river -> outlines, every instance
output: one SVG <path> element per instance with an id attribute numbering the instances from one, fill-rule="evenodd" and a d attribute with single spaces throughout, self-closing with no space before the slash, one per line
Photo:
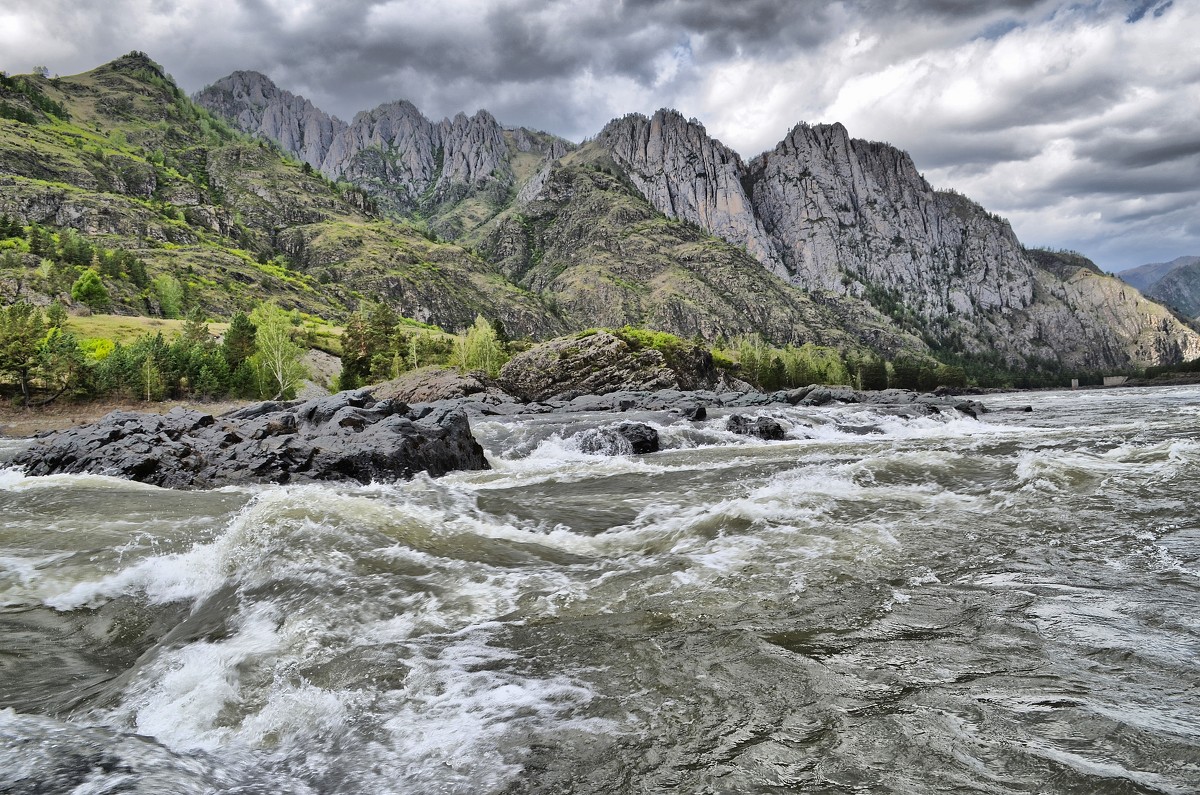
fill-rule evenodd
<path id="1" fill-rule="evenodd" d="M 988 395 L 989 415 L 906 417 L 861 407 L 762 408 L 790 428 L 787 442 L 762 442 L 724 432 L 725 410 L 696 425 L 661 414 L 620 415 L 656 425 L 668 450 L 644 456 L 587 456 L 573 432 L 614 421 L 605 415 L 473 420 L 494 469 L 387 485 L 265 487 L 182 493 L 96 476 L 28 477 L 0 469 L 0 792 L 9 793 L 850 793 L 1197 793 L 1200 784 L 1200 387 Z M 0 463 L 23 443 L 0 441 Z"/>

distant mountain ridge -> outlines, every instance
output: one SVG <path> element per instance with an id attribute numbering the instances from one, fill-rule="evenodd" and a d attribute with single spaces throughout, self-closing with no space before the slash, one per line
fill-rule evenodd
<path id="1" fill-rule="evenodd" d="M 1200 319 L 1200 256 L 1182 256 L 1168 262 L 1147 264 L 1124 270 L 1116 274 L 1123 280 L 1136 287 L 1145 294 L 1162 302 L 1190 318 Z"/>
<path id="2" fill-rule="evenodd" d="M 266 75 L 251 71 L 237 71 L 196 93 L 194 101 L 231 121 L 242 131 L 276 141 L 283 149 L 333 179 L 342 178 L 366 189 L 382 206 L 395 212 L 428 211 L 472 197 L 485 197 L 492 205 L 509 202 L 519 180 L 546 160 L 556 158 L 575 147 L 569 142 L 542 132 L 521 128 L 505 129 L 486 109 L 433 123 L 411 103 L 401 99 L 357 114 L 349 124 L 320 110 L 304 98 L 277 87 Z M 462 233 L 460 228 L 449 227 L 438 232 L 453 238 Z"/>
<path id="3" fill-rule="evenodd" d="M 409 103 L 398 101 L 361 114 L 312 162 L 328 175 L 347 179 L 377 194 L 408 195 L 388 206 L 403 213 L 431 190 L 438 198 L 425 204 L 431 224 L 478 246 L 526 289 L 566 289 L 560 275 L 606 261 L 605 243 L 557 196 L 571 180 L 555 179 L 555 172 L 584 163 L 619 175 L 663 216 L 684 220 L 747 253 L 770 273 L 844 316 L 862 318 L 874 333 L 849 320 L 863 343 L 892 350 L 914 347 L 994 359 L 1002 367 L 1054 360 L 1070 367 L 1121 368 L 1133 362 L 1200 355 L 1197 334 L 1087 262 L 1029 254 L 1004 220 L 953 191 L 936 191 L 923 179 L 908 154 L 887 144 L 853 139 L 841 124 L 796 125 L 775 148 L 748 161 L 708 134 L 702 125 L 668 109 L 616 118 L 572 157 L 566 141 L 538 148 L 541 159 L 522 182 L 508 163 L 495 120 L 485 111 L 434 127 Z M 303 139 L 295 130 L 313 129 L 321 141 L 328 116 L 311 122 L 310 106 L 261 77 L 236 73 L 199 93 L 196 100 L 252 132 L 286 143 Z M 525 219 L 528 206 L 545 211 L 521 261 L 514 259 L 512 218 Z M 614 306 L 645 307 L 644 292 L 613 293 L 611 283 L 637 283 L 625 270 L 594 287 Z M 450 225 L 438 217 L 456 202 L 483 198 L 490 212 Z M 438 145 L 471 166 L 439 173 L 429 163 Z M 694 324 L 680 318 L 675 328 L 710 328 L 701 309 Z M 787 341 L 807 325 L 797 317 L 793 334 L 767 324 Z M 564 249 L 552 238 L 569 230 L 575 248 Z M 612 218 L 610 211 L 596 206 L 595 219 Z M 419 167 L 387 168 L 390 163 L 417 163 Z M 588 311 L 610 314 L 592 300 Z M 586 194 L 616 200 L 611 191 Z M 1109 299 L 1130 308 L 1109 310 Z M 566 293 L 580 297 L 578 284 Z"/>
<path id="4" fill-rule="evenodd" d="M 972 363 L 984 369 L 1117 370 L 1200 357 L 1200 334 L 1125 283 L 1102 274 L 1085 257 L 1024 249 L 1006 222 L 956 193 L 932 189 L 907 154 L 886 144 L 854 140 L 841 125 L 798 125 L 772 150 L 747 161 L 675 111 L 621 117 L 578 146 L 546 133 L 501 125 L 487 110 L 433 122 L 408 101 L 390 102 L 343 122 L 254 72 L 236 72 L 188 99 L 158 65 L 139 52 L 86 73 L 52 80 L 34 74 L 0 84 L 6 116 L 0 117 L 0 213 L 20 225 L 43 224 L 59 235 L 71 230 L 142 258 L 148 280 L 172 278 L 196 305 L 223 315 L 268 296 L 303 312 L 338 319 L 377 300 L 410 317 L 459 331 L 481 313 L 516 335 L 539 338 L 598 325 L 640 325 L 715 342 L 758 333 L 775 345 L 815 342 L 848 351 Z M 0 284 L 6 299 L 68 297 L 76 271 L 47 269 L 27 241 L 12 240 Z M 158 313 L 154 287 L 106 272 L 116 310 Z"/>

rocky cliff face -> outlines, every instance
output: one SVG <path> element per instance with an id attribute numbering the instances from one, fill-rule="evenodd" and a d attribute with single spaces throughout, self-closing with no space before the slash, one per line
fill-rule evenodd
<path id="1" fill-rule="evenodd" d="M 615 162 L 624 168 L 634 184 L 655 208 L 669 217 L 690 221 L 733 244 L 740 246 L 779 276 L 787 276 L 773 245 L 756 215 L 742 183 L 746 168 L 739 155 L 708 135 L 698 122 L 685 120 L 677 111 L 663 110 L 648 118 L 639 114 L 632 114 L 608 123 L 598 138 L 598 142 L 609 149 Z"/>
<path id="2" fill-rule="evenodd" d="M 1181 323 L 1166 307 L 1147 299 L 1135 289 L 1118 279 L 1105 275 L 1089 260 L 1078 255 L 1038 252 L 1036 277 L 1039 293 L 1044 292 L 1058 301 L 1037 301 L 1025 316 L 1028 322 L 1021 330 L 1027 340 L 1054 341 L 1058 347 L 1076 351 L 1076 356 L 1095 355 L 1095 351 L 1105 352 L 1112 358 L 1127 355 L 1136 362 L 1179 362 L 1200 357 L 1200 336 L 1191 328 Z M 1062 312 L 1058 306 L 1068 307 L 1069 313 Z M 1056 266 L 1047 262 L 1057 258 Z"/>
<path id="3" fill-rule="evenodd" d="M 402 101 L 382 105 L 371 111 L 360 113 L 342 134 L 334 139 L 320 166 L 322 172 L 332 177 L 341 177 L 368 188 L 396 210 L 413 210 L 425 200 L 434 205 L 456 201 L 474 193 L 490 191 L 500 199 L 506 196 L 514 181 L 503 129 L 486 110 L 469 117 L 460 113 L 452 120 L 432 123 L 410 102 Z"/>
<path id="4" fill-rule="evenodd" d="M 331 178 L 344 179 L 367 189 L 385 209 L 404 214 L 417 209 L 435 214 L 466 198 L 479 197 L 496 205 L 506 204 L 522 179 L 514 165 L 521 155 L 533 155 L 538 161 L 556 158 L 572 148 L 569 142 L 522 128 L 507 130 L 484 109 L 471 116 L 461 113 L 452 118 L 433 123 L 408 101 L 391 102 L 357 114 L 349 125 L 322 112 L 305 99 L 278 88 L 268 77 L 254 72 L 236 72 L 197 93 L 195 101 L 234 123 L 240 130 L 277 141 L 281 147 Z M 453 232 L 461 228 L 462 223 L 445 227 Z"/>
<path id="5" fill-rule="evenodd" d="M 479 245 L 480 253 L 520 287 L 549 299 L 570 327 L 639 325 L 708 340 L 758 333 L 780 344 L 812 342 L 850 349 L 868 347 L 890 355 L 927 351 L 918 338 L 904 333 L 872 307 L 837 296 L 823 296 L 819 303 L 800 289 L 771 274 L 741 248 L 704 233 L 696 224 L 662 217 L 622 174 L 614 174 L 614 165 L 599 142 L 591 142 L 550 169 L 525 203 L 496 217 L 487 227 L 490 233 Z"/>
<path id="6" fill-rule="evenodd" d="M 799 125 L 772 151 L 755 158 L 748 173 L 754 209 L 777 244 L 787 269 L 799 282 L 835 292 L 866 295 L 870 289 L 898 292 L 910 308 L 926 318 L 1028 306 L 1032 298 L 1032 268 L 1010 228 L 962 196 L 936 193 L 920 175 L 907 154 L 884 144 L 851 140 L 841 124 L 812 126 Z"/>
<path id="7" fill-rule="evenodd" d="M 1200 342 L 1199 336 L 1133 293 L 1111 308 L 1104 300 L 1120 294 L 1119 286 L 1100 274 L 1067 283 L 1051 271 L 1037 268 L 1006 222 L 958 193 L 936 191 L 922 178 L 908 154 L 886 144 L 851 139 L 843 125 L 798 125 L 772 150 L 747 163 L 674 111 L 660 111 L 650 118 L 632 116 L 610 123 L 598 139 L 653 206 L 666 215 L 698 223 L 705 230 L 747 250 L 766 268 L 809 290 L 868 303 L 889 315 L 898 325 L 923 335 L 932 345 L 980 355 L 998 355 L 1011 366 L 1049 359 L 1072 368 L 1116 368 L 1169 360 Z"/>
<path id="8" fill-rule="evenodd" d="M 278 142 L 282 148 L 315 168 L 321 168 L 333 143 L 346 129 L 346 123 L 323 112 L 306 99 L 279 88 L 265 75 L 252 71 L 236 71 L 203 90 L 196 99 L 209 110 L 230 121 L 240 130 Z"/>

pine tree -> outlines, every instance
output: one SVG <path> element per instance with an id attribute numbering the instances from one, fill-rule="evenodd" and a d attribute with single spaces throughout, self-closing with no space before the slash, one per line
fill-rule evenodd
<path id="1" fill-rule="evenodd" d="M 341 337 L 341 357 L 342 369 L 338 382 L 342 389 L 352 389 L 361 385 L 369 373 L 372 354 L 368 314 L 360 309 L 349 318 L 344 327 Z"/>
<path id="2" fill-rule="evenodd" d="M 45 405 L 70 389 L 76 386 L 85 367 L 84 355 L 76 337 L 57 326 L 51 326 L 38 351 L 37 373 L 39 378 L 53 393 L 48 399 L 41 401 L 40 405 Z"/>
<path id="3" fill-rule="evenodd" d="M 0 372 L 9 373 L 16 377 L 21 390 L 24 404 L 29 405 L 31 394 L 31 376 L 39 361 L 40 345 L 46 334 L 45 322 L 40 310 L 24 301 L 8 307 L 0 308 Z"/>
<path id="4" fill-rule="evenodd" d="M 239 312 L 233 316 L 223 339 L 222 350 L 230 372 L 234 372 L 253 355 L 256 349 L 256 328 L 247 315 Z"/>
<path id="5" fill-rule="evenodd" d="M 30 253 L 39 257 L 45 257 L 52 256 L 54 252 L 53 240 L 50 232 L 39 225 L 35 223 L 30 225 L 27 235 Z"/>
<path id="6" fill-rule="evenodd" d="M 200 346 L 209 344 L 212 340 L 203 311 L 198 307 L 194 307 L 187 315 L 181 330 L 181 339 L 189 345 Z"/>
<path id="7" fill-rule="evenodd" d="M 65 328 L 68 318 L 66 310 L 59 301 L 55 301 L 46 309 L 45 318 L 47 327 L 51 329 L 60 329 Z"/>

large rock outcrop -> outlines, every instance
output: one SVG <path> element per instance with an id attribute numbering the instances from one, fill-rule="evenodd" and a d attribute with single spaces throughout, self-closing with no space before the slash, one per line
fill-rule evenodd
<path id="1" fill-rule="evenodd" d="M 611 173 L 615 166 L 599 142 L 593 142 L 555 163 L 538 188 L 517 211 L 503 214 L 490 224 L 492 233 L 478 249 L 512 281 L 534 294 L 551 296 L 560 316 L 576 327 L 600 326 L 614 328 L 631 325 L 668 331 L 683 338 L 734 339 L 741 335 L 760 334 L 779 344 L 812 342 L 847 349 L 866 347 L 894 356 L 898 352 L 925 352 L 920 339 L 900 331 L 875 309 L 839 296 L 812 296 L 767 271 L 743 249 L 712 237 L 695 224 L 663 218 L 622 176 Z"/>
<path id="2" fill-rule="evenodd" d="M 280 88 L 265 75 L 254 71 L 236 71 L 201 92 L 203 103 L 209 110 L 229 120 L 242 131 L 278 142 L 282 148 L 315 168 L 321 168 L 333 143 L 348 127 L 345 122 L 322 111 L 305 98 Z"/>
<path id="3" fill-rule="evenodd" d="M 456 470 L 476 470 L 489 468 L 482 449 L 471 434 L 466 414 L 451 407 L 431 404 L 412 411 L 403 401 L 375 400 L 365 389 L 304 402 L 256 404 L 218 417 L 177 407 L 164 415 L 115 411 L 96 423 L 43 436 L 13 460 L 29 474 L 90 473 L 111 475 L 170 488 L 209 488 L 250 483 L 290 483 L 320 481 L 355 481 L 363 483 L 411 477 L 421 471 L 435 476 Z"/>
<path id="4" fill-rule="evenodd" d="M 755 214 L 742 182 L 746 167 L 737 153 L 707 135 L 703 126 L 694 121 L 686 121 L 677 111 L 663 110 L 648 118 L 640 114 L 632 114 L 610 122 L 596 139 L 611 152 L 614 160 L 625 168 L 632 182 L 653 205 L 667 216 L 690 221 L 729 242 L 742 247 L 779 276 L 787 275 L 773 245 Z"/>
<path id="5" fill-rule="evenodd" d="M 585 395 L 627 390 L 697 389 L 712 386 L 717 377 L 708 350 L 699 347 L 667 354 L 654 348 L 641 348 L 607 331 L 598 332 L 549 341 L 517 356 L 504 365 L 499 376 L 499 385 L 508 393 L 524 400 L 569 399 Z"/>

